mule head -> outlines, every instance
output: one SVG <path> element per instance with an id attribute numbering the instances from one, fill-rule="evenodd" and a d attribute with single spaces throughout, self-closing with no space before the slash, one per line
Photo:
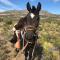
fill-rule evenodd
<path id="1" fill-rule="evenodd" d="M 39 11 L 41 10 L 41 3 L 39 1 L 37 7 L 33 6 L 31 7 L 30 3 L 28 1 L 27 6 L 27 10 L 29 11 L 31 18 L 33 18 L 38 15 L 39 15 Z"/>

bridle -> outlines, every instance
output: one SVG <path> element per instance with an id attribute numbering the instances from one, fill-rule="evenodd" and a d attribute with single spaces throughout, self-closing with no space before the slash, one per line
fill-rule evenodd
<path id="1" fill-rule="evenodd" d="M 25 43 L 27 44 L 23 45 L 23 49 L 25 46 L 26 48 L 28 44 L 33 44 L 34 42 L 29 41 L 25 39 L 25 33 L 28 31 L 33 31 L 35 29 L 34 26 L 29 25 L 29 26 L 24 27 L 24 31 L 23 29 L 21 35 L 23 37 L 23 41 L 27 42 Z M 19 35 L 20 35 L 20 34 L 19 33 Z M 21 41 L 21 40 L 20 39 L 20 41 Z M 24 43 L 23 42 L 23 44 L 24 44 Z"/>
<path id="2" fill-rule="evenodd" d="M 29 25 L 25 27 L 24 26 L 24 31 L 32 31 L 36 29 L 34 26 Z"/>

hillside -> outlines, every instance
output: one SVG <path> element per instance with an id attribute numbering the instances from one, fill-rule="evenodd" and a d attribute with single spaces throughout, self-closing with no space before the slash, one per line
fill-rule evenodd
<path id="1" fill-rule="evenodd" d="M 60 58 L 60 15 L 56 15 L 49 13 L 46 11 L 41 11 L 40 14 L 40 18 L 39 33 L 39 40 L 38 38 L 39 45 L 40 43 L 43 48 L 43 53 L 42 60 L 59 60 Z M 14 24 L 18 22 L 22 16 L 23 17 L 27 15 L 26 14 L 29 12 L 25 10 L 26 11 L 17 11 L 13 10 L 15 11 L 11 10 L 13 11 L 8 11 L 0 13 L 0 60 L 13 60 L 11 59 L 15 58 L 16 52 L 15 54 L 15 50 L 14 52 L 15 48 L 9 41 L 11 38 L 13 34 L 12 27 L 13 29 Z M 40 53 L 39 51 L 38 53 Z"/>

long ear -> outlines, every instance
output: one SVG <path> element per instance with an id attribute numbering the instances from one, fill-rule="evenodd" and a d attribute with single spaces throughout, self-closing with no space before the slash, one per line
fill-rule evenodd
<path id="1" fill-rule="evenodd" d="M 38 2 L 37 9 L 39 12 L 41 9 L 41 4 L 42 3 Z"/>
<path id="2" fill-rule="evenodd" d="M 29 1 L 27 4 L 27 10 L 30 11 L 31 11 L 31 7 Z"/>

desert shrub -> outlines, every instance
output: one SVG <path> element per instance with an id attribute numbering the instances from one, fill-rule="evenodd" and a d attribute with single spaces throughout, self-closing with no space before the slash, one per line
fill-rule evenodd
<path id="1" fill-rule="evenodd" d="M 0 22 L 4 21 L 2 20 L 4 19 L 0 18 Z"/>
<path id="2" fill-rule="evenodd" d="M 60 56 L 59 54 L 60 50 L 60 20 L 56 20 L 58 19 L 54 17 L 55 18 L 51 17 L 46 18 L 48 19 L 42 19 L 40 20 L 39 31 L 39 39 L 38 39 L 40 44 L 43 46 L 43 58 L 41 59 L 46 60 L 60 60 L 60 59 L 57 58 Z M 3 30 L 2 33 L 3 31 L 3 35 L 5 38 L 5 40 L 9 40 L 12 35 L 12 34 L 11 30 L 15 22 L 16 23 L 20 18 L 20 14 L 19 16 L 15 15 L 17 16 L 4 16 L 3 19 L 4 24 L 5 23 L 3 27 L 2 26 Z M 0 51 L 1 52 L 0 55 L 0 60 L 3 60 L 7 58 L 6 54 L 4 53 L 6 52 Z M 45 18 L 47 16 L 42 16 L 42 18 Z M 56 51 L 55 49 L 56 47 Z M 10 28 L 10 26 L 11 26 L 11 27 Z M 0 43 L 1 43 L 1 42 L 0 41 Z M 38 53 L 39 53 L 39 52 L 38 51 Z"/>
<path id="3" fill-rule="evenodd" d="M 60 21 L 55 18 L 50 18 L 46 19 L 42 19 L 40 22 L 39 31 L 40 32 L 39 35 L 39 39 L 40 45 L 41 43 L 44 49 L 42 50 L 44 50 L 43 53 L 43 60 L 59 60 L 59 58 L 60 54 L 59 56 L 60 48 Z"/>
<path id="4" fill-rule="evenodd" d="M 4 16 L 6 17 L 3 17 L 3 22 L 7 24 L 7 25 L 11 25 L 12 23 L 12 18 L 8 16 Z"/>
<path id="5" fill-rule="evenodd" d="M 5 22 L 7 25 L 11 25 L 12 24 L 12 20 L 6 20 Z"/>

